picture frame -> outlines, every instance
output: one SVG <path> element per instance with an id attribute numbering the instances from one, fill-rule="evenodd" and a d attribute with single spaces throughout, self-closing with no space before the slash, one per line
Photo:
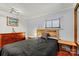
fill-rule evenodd
<path id="1" fill-rule="evenodd" d="M 14 26 L 14 27 L 18 26 L 18 24 L 19 20 L 18 22 L 19 19 L 12 17 L 7 16 L 7 26 Z"/>

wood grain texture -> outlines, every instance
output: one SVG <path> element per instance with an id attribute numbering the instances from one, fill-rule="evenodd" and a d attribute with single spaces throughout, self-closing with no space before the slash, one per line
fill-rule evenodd
<path id="1" fill-rule="evenodd" d="M 62 40 L 58 40 L 58 43 L 61 44 L 71 46 L 77 46 L 75 42 L 68 41 Z"/>
<path id="2" fill-rule="evenodd" d="M 78 28 L 77 19 L 77 11 L 79 7 L 79 3 L 77 3 L 74 9 L 74 42 L 77 43 L 77 31 L 78 33 L 77 26 Z"/>
<path id="3" fill-rule="evenodd" d="M 74 9 L 74 41 L 76 44 L 77 45 L 78 45 L 77 40 L 78 39 L 77 34 L 78 30 L 76 29 L 78 29 L 78 25 L 77 20 L 78 22 L 77 18 L 77 14 L 79 6 L 79 3 L 77 3 Z M 72 50 L 74 52 L 73 49 L 74 50 L 75 50 L 75 53 L 72 54 L 74 55 L 77 54 L 77 46 L 76 49 L 73 45 Z M 73 48 L 73 47 L 74 47 L 74 48 Z"/>
<path id="4" fill-rule="evenodd" d="M 43 33 L 49 33 L 51 37 L 55 37 L 55 38 L 59 39 L 59 29 L 37 29 L 37 34 L 38 38 L 40 35 L 41 37 Z"/>
<path id="5" fill-rule="evenodd" d="M 17 33 L 8 33 L 0 34 L 0 47 L 2 47 L 7 44 L 13 43 L 18 41 L 25 40 L 25 37 L 23 32 L 19 32 Z"/>

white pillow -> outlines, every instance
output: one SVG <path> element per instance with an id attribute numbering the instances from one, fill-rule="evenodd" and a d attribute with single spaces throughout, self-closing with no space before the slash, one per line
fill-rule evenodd
<path id="1" fill-rule="evenodd" d="M 56 37 L 49 37 L 47 38 L 57 39 L 58 41 L 58 38 Z"/>

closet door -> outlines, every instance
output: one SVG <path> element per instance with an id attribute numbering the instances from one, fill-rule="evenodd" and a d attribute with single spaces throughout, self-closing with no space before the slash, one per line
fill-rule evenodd
<path id="1" fill-rule="evenodd" d="M 79 3 L 77 3 L 74 9 L 74 41 L 79 44 Z"/>
<path id="2" fill-rule="evenodd" d="M 77 16 L 77 31 L 78 29 L 77 36 L 77 41 L 79 44 L 79 9 L 78 7 Z"/>

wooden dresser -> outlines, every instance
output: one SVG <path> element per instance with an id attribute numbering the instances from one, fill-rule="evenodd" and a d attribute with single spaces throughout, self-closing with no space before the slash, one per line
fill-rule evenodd
<path id="1" fill-rule="evenodd" d="M 8 33 L 0 34 L 0 47 L 2 47 L 7 44 L 8 44 L 19 41 L 24 40 L 25 40 L 25 37 L 23 32 L 20 32 L 16 33 Z"/>

